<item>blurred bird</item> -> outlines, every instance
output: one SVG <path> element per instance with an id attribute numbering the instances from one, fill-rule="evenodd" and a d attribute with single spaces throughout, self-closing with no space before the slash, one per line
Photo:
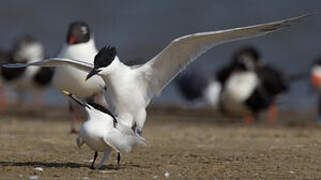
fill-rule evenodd
<path id="1" fill-rule="evenodd" d="M 146 143 L 145 139 L 135 133 L 135 127 L 130 127 L 125 125 L 120 121 L 118 121 L 114 115 L 107 109 L 103 106 L 95 103 L 86 103 L 82 101 L 67 91 L 63 91 L 65 94 L 85 109 L 88 115 L 88 119 L 82 126 L 79 135 L 77 139 L 77 144 L 79 148 L 85 143 L 95 152 L 93 161 L 91 167 L 92 169 L 97 169 L 101 168 L 104 162 L 108 157 L 111 151 L 114 150 L 117 152 L 117 168 L 119 168 L 120 158 L 120 153 L 127 153 L 131 152 L 132 148 L 137 145 L 145 145 Z M 99 164 L 95 168 L 94 165 L 96 159 L 98 155 L 98 152 L 104 152 L 103 158 Z"/>
<path id="2" fill-rule="evenodd" d="M 246 117 L 246 122 L 253 122 L 253 115 L 256 116 L 262 111 L 270 107 L 271 115 L 269 118 L 269 122 L 274 123 L 276 116 L 276 108 L 275 104 L 277 95 L 286 92 L 288 89 L 288 85 L 284 75 L 279 71 L 270 66 L 263 63 L 260 59 L 259 52 L 253 47 L 245 47 L 234 54 L 231 64 L 218 71 L 217 78 L 223 87 L 222 90 L 220 102 L 220 107 L 222 112 L 230 115 Z"/>
<path id="3" fill-rule="evenodd" d="M 43 102 L 43 98 L 42 94 L 44 89 L 50 85 L 54 72 L 54 68 L 47 68 L 33 67 L 12 69 L 10 68 L 1 67 L 0 74 L 1 81 L 2 87 L 1 104 L 1 108 L 4 109 L 6 108 L 6 90 L 7 88 L 15 90 L 18 94 L 21 101 L 22 95 L 27 92 L 33 92 L 37 94 L 34 97 L 34 101 L 38 109 Z M 12 63 L 27 63 L 36 61 L 40 60 L 44 58 L 44 48 L 42 44 L 31 36 L 25 35 L 25 36 L 18 38 L 14 43 L 12 50 L 9 51 L 1 50 L 0 53 L 1 64 Z"/>
<path id="4" fill-rule="evenodd" d="M 95 77 L 84 83 L 83 79 L 84 80 L 87 74 L 86 72 L 77 69 L 73 67 L 67 66 L 62 66 L 57 67 L 56 72 L 53 79 L 53 85 L 56 89 L 60 91 L 65 90 L 71 92 L 77 96 L 81 98 L 90 98 L 101 95 L 101 87 L 105 85 L 104 81 L 99 77 Z M 84 22 L 78 22 L 78 21 L 70 24 L 67 34 L 67 37 L 65 42 L 57 57 L 64 58 L 75 59 L 90 63 L 93 63 L 94 58 L 98 51 L 95 44 L 93 36 L 90 31 L 89 26 Z M 75 112 L 73 101 L 69 101 L 69 111 L 72 115 L 71 124 L 71 133 L 75 133 L 76 131 L 75 123 L 79 118 Z M 102 96 L 99 97 L 102 98 Z"/>
<path id="5" fill-rule="evenodd" d="M 269 108 L 268 118 L 270 123 L 275 123 L 277 116 L 277 108 L 276 104 L 278 95 L 286 92 L 289 88 L 289 83 L 301 78 L 301 74 L 287 76 L 269 65 L 264 64 L 257 49 L 251 46 L 246 46 L 236 52 L 233 56 L 231 63 L 214 74 L 214 77 L 205 77 L 197 72 L 186 74 L 178 78 L 177 83 L 179 90 L 186 99 L 193 102 L 196 100 L 200 100 L 207 104 L 211 105 L 221 112 L 226 115 L 241 117 L 245 117 L 246 122 L 250 123 L 254 120 L 253 116 L 257 117 L 260 112 Z"/>
<path id="6" fill-rule="evenodd" d="M 162 51 L 145 64 L 133 67 L 123 64 L 116 55 L 116 48 L 112 47 L 103 47 L 95 57 L 94 64 L 81 61 L 59 58 L 53 58 L 24 65 L 8 65 L 5 67 L 23 67 L 31 65 L 42 66 L 73 66 L 83 70 L 89 72 L 86 78 L 87 80 L 96 75 L 102 76 L 107 88 L 108 102 L 112 107 L 114 112 L 120 121 L 129 126 L 137 125 L 137 133 L 140 134 L 146 119 L 146 108 L 154 96 L 159 95 L 163 88 L 165 88 L 170 81 L 190 63 L 196 59 L 201 55 L 210 49 L 218 45 L 229 42 L 248 38 L 266 34 L 288 26 L 300 20 L 305 17 L 305 15 L 275 22 L 251 26 L 247 27 L 230 29 L 226 30 L 200 33 L 197 33 L 181 37 L 174 40 Z"/>
<path id="7" fill-rule="evenodd" d="M 317 58 L 319 59 L 316 59 L 312 67 L 311 72 L 311 83 L 316 92 L 319 94 L 318 106 L 317 111 L 318 115 L 317 117 L 317 121 L 321 126 L 321 58 Z"/>
<path id="8" fill-rule="evenodd" d="M 222 85 L 222 91 L 220 101 L 220 107 L 222 112 L 230 115 L 241 116 L 245 117 L 245 121 L 250 123 L 254 120 L 253 116 L 257 117 L 261 111 L 269 108 L 268 119 L 271 124 L 274 124 L 277 118 L 277 96 L 288 91 L 290 83 L 296 82 L 304 77 L 306 73 L 300 73 L 289 75 L 284 74 L 270 65 L 264 63 L 261 59 L 260 54 L 256 48 L 249 46 L 241 49 L 235 53 L 232 59 L 232 63 L 217 72 L 217 78 Z"/>
<path id="9" fill-rule="evenodd" d="M 206 104 L 216 109 L 219 102 L 220 95 L 221 91 L 221 84 L 217 81 L 215 77 L 209 77 L 204 75 L 199 72 L 191 72 L 189 73 L 184 73 L 175 80 L 177 88 L 183 97 L 190 102 L 193 106 L 201 104 Z"/>

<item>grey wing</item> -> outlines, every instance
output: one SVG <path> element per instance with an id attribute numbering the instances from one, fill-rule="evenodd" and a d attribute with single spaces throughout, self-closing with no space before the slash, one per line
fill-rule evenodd
<path id="1" fill-rule="evenodd" d="M 213 47 L 217 45 L 233 41 L 254 37 L 264 35 L 288 26 L 302 19 L 309 15 L 305 15 L 274 22 L 239 28 L 217 31 L 198 33 L 193 34 L 181 37 L 173 41 L 163 50 L 161 52 L 140 68 L 142 76 L 147 83 L 146 85 L 146 96 L 149 98 L 159 94 L 164 87 L 181 71 L 191 62 Z"/>
<path id="2" fill-rule="evenodd" d="M 51 67 L 64 66 L 71 66 L 84 71 L 89 72 L 93 69 L 94 65 L 86 62 L 75 60 L 63 58 L 50 58 L 43 60 L 29 63 L 23 64 L 7 64 L 3 65 L 4 67 L 9 68 L 19 68 L 31 66 Z"/>

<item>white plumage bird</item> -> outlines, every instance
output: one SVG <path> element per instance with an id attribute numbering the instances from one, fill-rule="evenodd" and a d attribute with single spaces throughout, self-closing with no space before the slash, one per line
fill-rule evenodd
<path id="1" fill-rule="evenodd" d="M 77 144 L 80 148 L 84 143 L 88 145 L 91 149 L 95 151 L 94 158 L 91 166 L 94 170 L 94 164 L 98 154 L 98 152 L 105 152 L 101 161 L 96 167 L 96 169 L 100 169 L 104 162 L 108 157 L 111 151 L 114 150 L 118 153 L 117 161 L 117 165 L 119 168 L 120 157 L 120 153 L 129 153 L 135 145 L 145 145 L 146 143 L 145 139 L 135 133 L 135 128 L 130 127 L 123 124 L 119 121 L 117 121 L 116 117 L 107 109 L 99 104 L 93 103 L 86 103 L 82 101 L 67 91 L 63 91 L 64 93 L 80 105 L 85 108 L 88 115 L 88 119 L 82 126 L 79 135 L 77 139 Z"/>
<path id="2" fill-rule="evenodd" d="M 263 35 L 280 29 L 288 26 L 302 19 L 307 15 L 304 15 L 279 21 L 251 26 L 218 31 L 197 33 L 181 37 L 174 40 L 163 50 L 149 61 L 143 65 L 130 67 L 121 62 L 116 55 L 116 49 L 113 47 L 104 47 L 96 56 L 93 64 L 76 60 L 57 58 L 52 58 L 25 65 L 6 65 L 6 67 L 23 67 L 32 65 L 41 66 L 72 66 L 88 72 L 87 80 L 96 74 L 102 77 L 106 85 L 109 103 L 112 107 L 114 112 L 123 123 L 129 126 L 137 125 L 138 134 L 140 133 L 146 119 L 146 108 L 154 96 L 159 95 L 163 88 L 180 72 L 191 62 L 196 59 L 208 50 L 218 45 L 229 42 Z"/>

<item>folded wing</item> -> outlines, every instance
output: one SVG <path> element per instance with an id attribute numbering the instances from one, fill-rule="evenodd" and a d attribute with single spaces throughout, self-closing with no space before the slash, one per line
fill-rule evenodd
<path id="1" fill-rule="evenodd" d="M 168 46 L 152 59 L 140 68 L 143 76 L 147 83 L 145 86 L 147 87 L 147 97 L 151 98 L 156 95 L 158 95 L 165 86 L 181 71 L 191 62 L 213 47 L 217 45 L 233 41 L 264 35 L 270 32 L 272 32 L 288 26 L 306 17 L 306 15 L 296 17 L 274 22 L 239 28 L 230 29 L 226 30 L 200 33 L 197 33 L 181 37 L 171 42 Z"/>
<path id="2" fill-rule="evenodd" d="M 104 139 L 105 143 L 112 147 L 114 149 L 119 152 L 125 153 L 129 153 L 135 145 L 146 145 L 146 140 L 142 137 L 133 132 L 130 127 L 125 127 L 125 126 L 121 128 L 118 126 L 116 130 L 116 128 L 109 132 L 107 136 Z"/>

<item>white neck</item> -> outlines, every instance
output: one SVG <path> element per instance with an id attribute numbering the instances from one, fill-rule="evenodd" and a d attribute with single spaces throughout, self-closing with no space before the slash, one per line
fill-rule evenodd
<path id="1" fill-rule="evenodd" d="M 114 78 L 116 77 L 114 76 L 125 75 L 126 72 L 130 70 L 130 67 L 121 62 L 117 56 L 115 56 L 115 57 L 111 64 L 109 65 L 108 66 L 106 72 L 104 73 L 107 79 Z"/>

